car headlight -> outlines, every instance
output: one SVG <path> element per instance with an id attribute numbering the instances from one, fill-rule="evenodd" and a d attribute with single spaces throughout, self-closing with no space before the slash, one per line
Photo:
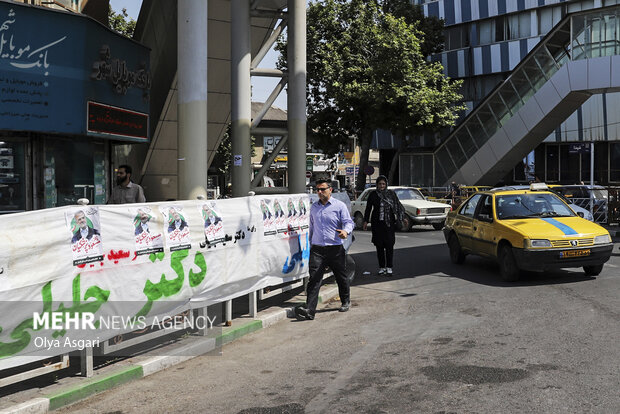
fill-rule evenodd
<path id="1" fill-rule="evenodd" d="M 604 235 L 596 236 L 594 239 L 594 244 L 604 244 L 611 243 L 611 238 L 609 234 Z"/>
<path id="2" fill-rule="evenodd" d="M 526 247 L 533 248 L 541 248 L 552 247 L 551 243 L 549 240 L 545 239 L 529 239 L 525 241 L 525 243 Z"/>

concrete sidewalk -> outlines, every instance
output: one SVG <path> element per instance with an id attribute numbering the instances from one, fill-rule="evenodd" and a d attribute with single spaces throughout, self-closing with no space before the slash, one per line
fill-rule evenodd
<path id="1" fill-rule="evenodd" d="M 157 350 L 158 357 L 148 353 L 110 364 L 95 370 L 93 377 L 89 378 L 71 376 L 55 379 L 50 376 L 46 379 L 38 378 L 27 380 L 28 384 L 19 383 L 6 388 L 15 388 L 16 392 L 2 396 L 0 403 L 0 414 L 16 413 L 45 413 L 76 402 L 83 399 L 131 381 L 137 380 L 198 356 L 208 353 L 243 336 L 268 327 L 288 318 L 294 318 L 294 308 L 306 302 L 302 293 L 283 301 L 280 305 L 274 305 L 259 312 L 254 320 L 244 315 L 234 318 L 230 327 L 222 327 L 222 333 L 214 338 L 190 335 L 179 341 L 165 356 L 161 356 L 162 349 Z M 338 287 L 333 283 L 325 283 L 320 290 L 319 303 L 324 304 L 338 297 Z"/>

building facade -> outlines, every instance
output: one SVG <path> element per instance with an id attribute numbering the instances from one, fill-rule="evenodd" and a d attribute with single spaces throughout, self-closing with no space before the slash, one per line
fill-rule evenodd
<path id="1" fill-rule="evenodd" d="M 462 79 L 464 100 L 469 112 L 503 81 L 509 76 L 511 72 L 567 14 L 589 10 L 601 10 L 598 24 L 595 17 L 591 17 L 589 37 L 602 43 L 613 42 L 620 30 L 620 23 L 616 13 L 605 13 L 610 7 L 620 4 L 619 0 L 441 0 L 435 1 L 413 0 L 422 7 L 426 16 L 434 16 L 445 20 L 445 52 L 431 57 L 444 65 L 446 75 L 454 79 Z M 557 125 L 551 134 L 526 157 L 504 178 L 503 182 L 522 182 L 537 178 L 543 181 L 573 184 L 582 181 L 590 182 L 590 143 L 594 143 L 594 182 L 601 184 L 620 184 L 620 113 L 617 109 L 620 104 L 620 92 L 594 94 L 564 121 Z M 428 134 L 415 140 L 415 152 L 438 147 L 447 134 Z M 415 176 L 432 167 L 428 165 L 415 165 L 419 172 L 401 170 L 401 184 L 413 180 Z M 408 165 L 412 165 L 408 155 L 403 155 L 400 160 Z"/>
<path id="2" fill-rule="evenodd" d="M 16 212 L 74 204 L 81 198 L 88 198 L 91 204 L 104 204 L 111 189 L 112 156 L 114 143 L 149 142 L 148 122 L 150 81 L 149 49 L 109 29 L 91 17 L 76 12 L 68 6 L 79 6 L 79 2 L 69 2 L 61 10 L 16 2 L 0 0 L 0 91 L 0 213 Z"/>

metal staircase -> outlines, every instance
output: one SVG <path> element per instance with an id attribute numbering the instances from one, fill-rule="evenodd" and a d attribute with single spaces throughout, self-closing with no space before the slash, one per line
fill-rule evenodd
<path id="1" fill-rule="evenodd" d="M 433 153 L 434 176 L 432 181 L 437 185 L 445 185 L 453 181 L 470 185 L 493 184 L 500 180 L 528 153 L 539 144 L 560 124 L 594 94 L 620 91 L 620 5 L 567 15 L 513 70 L 506 80 L 497 86 L 453 131 Z"/>

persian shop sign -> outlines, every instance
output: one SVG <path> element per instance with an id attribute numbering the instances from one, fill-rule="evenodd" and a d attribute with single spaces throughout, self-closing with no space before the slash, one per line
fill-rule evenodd
<path id="1" fill-rule="evenodd" d="M 88 101 L 88 123 L 87 127 L 89 133 L 109 134 L 128 137 L 148 139 L 148 115 L 141 113 L 123 109 Z"/>
<path id="2" fill-rule="evenodd" d="M 86 16 L 30 6 L 12 2 L 0 1 L 0 128 L 6 130 L 20 130 L 84 135 L 88 133 L 87 124 L 87 101 L 94 101 L 132 111 L 148 114 L 148 89 L 150 82 L 148 71 L 149 52 L 147 48 L 109 30 Z M 110 59 L 111 69 L 109 73 L 127 94 L 118 94 L 110 83 L 91 79 L 93 63 L 102 61 L 101 44 L 107 44 L 118 58 L 120 64 L 115 67 Z M 133 140 L 146 141 L 142 136 Z M 109 134 L 102 137 L 116 138 Z"/>

